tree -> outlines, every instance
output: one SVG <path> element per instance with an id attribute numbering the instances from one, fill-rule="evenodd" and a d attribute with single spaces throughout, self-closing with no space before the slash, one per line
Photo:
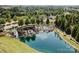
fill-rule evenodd
<path id="1" fill-rule="evenodd" d="M 72 30 L 72 32 L 71 36 L 75 38 L 77 34 L 78 25 L 75 25 Z"/>
<path id="2" fill-rule="evenodd" d="M 24 24 L 23 19 L 21 19 L 18 21 L 18 25 L 21 26 Z"/>
<path id="3" fill-rule="evenodd" d="M 79 43 L 79 28 L 78 26 L 77 32 L 75 33 L 77 33 L 75 38 L 77 42 L 78 41 Z"/>
<path id="4" fill-rule="evenodd" d="M 43 19 L 40 20 L 41 24 L 43 24 Z"/>
<path id="5" fill-rule="evenodd" d="M 61 16 L 56 15 L 56 19 L 55 24 L 57 27 L 60 27 L 61 21 Z"/>
<path id="6" fill-rule="evenodd" d="M 11 22 L 11 19 L 9 18 L 6 19 L 7 22 Z"/>
<path id="7" fill-rule="evenodd" d="M 25 23 L 27 26 L 30 22 L 29 19 L 25 19 Z"/>
<path id="8" fill-rule="evenodd" d="M 71 33 L 71 27 L 69 27 L 66 29 L 66 33 L 70 35 Z"/>
<path id="9" fill-rule="evenodd" d="M 50 22 L 48 18 L 46 21 L 46 24 L 49 24 Z"/>
<path id="10" fill-rule="evenodd" d="M 0 19 L 0 24 L 5 24 L 5 20 L 4 19 Z"/>
<path id="11" fill-rule="evenodd" d="M 13 18 L 13 21 L 17 21 L 17 17 L 16 14 Z"/>
<path id="12" fill-rule="evenodd" d="M 75 40 L 79 42 L 79 32 L 78 32 L 75 39 L 77 39 Z"/>
<path id="13" fill-rule="evenodd" d="M 35 24 L 35 19 L 31 19 L 31 23 L 34 24 Z"/>
<path id="14" fill-rule="evenodd" d="M 9 12 L 7 12 L 6 16 L 6 20 L 7 22 L 11 22 L 11 16 Z"/>
<path id="15" fill-rule="evenodd" d="M 40 20 L 38 18 L 36 21 L 37 24 L 40 24 Z"/>
<path id="16" fill-rule="evenodd" d="M 60 28 L 63 30 L 65 30 L 65 20 L 66 19 L 62 18 L 60 24 Z"/>

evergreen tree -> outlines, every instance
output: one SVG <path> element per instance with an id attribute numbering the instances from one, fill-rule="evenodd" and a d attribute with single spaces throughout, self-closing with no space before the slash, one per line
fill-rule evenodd
<path id="1" fill-rule="evenodd" d="M 50 22 L 48 18 L 46 21 L 46 24 L 49 24 Z"/>
<path id="2" fill-rule="evenodd" d="M 24 24 L 23 19 L 21 19 L 18 21 L 18 25 L 21 26 Z"/>
<path id="3" fill-rule="evenodd" d="M 71 27 L 69 27 L 66 29 L 66 33 L 70 35 L 71 33 Z"/>
<path id="4" fill-rule="evenodd" d="M 25 22 L 26 26 L 27 25 L 30 23 L 29 19 L 26 19 Z"/>
<path id="5" fill-rule="evenodd" d="M 72 32 L 71 36 L 75 38 L 77 34 L 78 25 L 75 25 L 72 30 Z"/>
<path id="6" fill-rule="evenodd" d="M 36 21 L 37 24 L 40 24 L 40 20 L 38 18 Z"/>
<path id="7" fill-rule="evenodd" d="M 17 21 L 17 17 L 16 14 L 13 18 L 13 21 Z"/>

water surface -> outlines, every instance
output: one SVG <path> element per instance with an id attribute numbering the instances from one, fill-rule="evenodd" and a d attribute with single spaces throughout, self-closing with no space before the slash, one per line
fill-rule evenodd
<path id="1" fill-rule="evenodd" d="M 24 42 L 30 46 L 31 47 L 41 52 L 46 52 L 50 53 L 48 52 L 53 53 L 51 52 L 60 53 L 71 53 L 75 52 L 75 49 L 69 45 L 64 41 L 62 39 L 57 33 L 53 32 L 45 33 L 47 32 L 42 32 L 38 34 L 35 34 L 37 35 L 31 38 L 29 37 L 25 38 L 27 37 L 22 37 L 19 39 L 24 40 Z"/>

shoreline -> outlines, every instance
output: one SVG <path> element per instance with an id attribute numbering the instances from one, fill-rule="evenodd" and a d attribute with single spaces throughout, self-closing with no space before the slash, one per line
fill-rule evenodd
<path id="1" fill-rule="evenodd" d="M 71 41 L 70 38 L 72 37 L 68 37 L 68 35 L 67 34 L 62 34 L 65 33 L 61 31 L 61 30 L 57 28 L 56 27 L 54 31 L 58 33 L 61 38 L 68 44 L 78 51 L 79 51 L 79 44 L 76 43 L 78 43 L 75 39 L 75 42 L 73 37 Z M 63 35 L 67 35 L 65 36 Z"/>

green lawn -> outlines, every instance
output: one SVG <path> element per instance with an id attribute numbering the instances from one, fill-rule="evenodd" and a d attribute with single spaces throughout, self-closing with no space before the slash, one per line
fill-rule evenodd
<path id="1" fill-rule="evenodd" d="M 30 47 L 22 42 L 21 42 L 17 39 L 6 36 L 2 36 L 1 38 L 0 36 L 0 52 L 38 52 L 36 50 Z"/>

